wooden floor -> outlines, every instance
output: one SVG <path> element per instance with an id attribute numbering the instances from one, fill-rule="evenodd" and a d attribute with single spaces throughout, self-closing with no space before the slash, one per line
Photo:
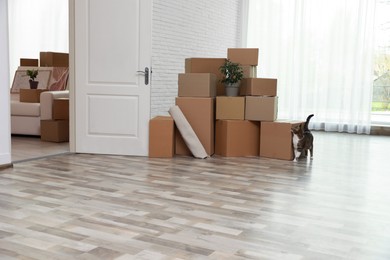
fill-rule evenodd
<path id="1" fill-rule="evenodd" d="M 69 143 L 67 142 L 57 143 L 53 142 L 41 141 L 40 137 L 38 136 L 13 135 L 11 138 L 11 157 L 13 162 L 17 162 L 34 159 L 65 153 L 69 152 Z"/>
<path id="2" fill-rule="evenodd" d="M 314 160 L 294 162 L 261 158 L 227 158 L 215 157 L 203 160 L 186 157 L 178 157 L 171 159 L 152 159 L 140 157 L 79 154 L 66 154 L 16 163 L 14 167 L 0 171 L 0 259 L 233 259 L 390 259 L 390 137 L 314 132 L 315 139 Z"/>

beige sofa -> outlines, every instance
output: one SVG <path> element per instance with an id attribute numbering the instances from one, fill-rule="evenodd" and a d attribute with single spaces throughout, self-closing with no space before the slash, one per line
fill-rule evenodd
<path id="1" fill-rule="evenodd" d="M 41 134 L 40 124 L 41 120 L 52 120 L 52 106 L 53 100 L 60 98 L 69 98 L 69 90 L 63 90 L 61 91 L 45 91 L 40 94 L 40 103 L 35 103 L 19 102 L 19 94 L 15 93 L 11 93 L 11 133 L 14 134 L 29 135 L 33 135 L 40 136 Z"/>

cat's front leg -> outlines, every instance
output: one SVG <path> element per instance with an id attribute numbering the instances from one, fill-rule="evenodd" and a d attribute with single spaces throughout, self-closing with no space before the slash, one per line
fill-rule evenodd
<path id="1" fill-rule="evenodd" d="M 297 162 L 297 161 L 301 154 L 301 152 L 296 149 L 294 151 L 295 157 L 293 161 L 296 162 Z"/>

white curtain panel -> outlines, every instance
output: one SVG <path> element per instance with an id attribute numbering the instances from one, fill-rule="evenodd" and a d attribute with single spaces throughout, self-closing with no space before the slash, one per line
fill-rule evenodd
<path id="1" fill-rule="evenodd" d="M 13 79 L 15 71 L 19 65 L 20 58 L 39 58 L 40 51 L 69 52 L 69 13 L 68 0 L 9 0 L 8 2 L 10 57 L 10 78 Z"/>
<path id="2" fill-rule="evenodd" d="M 373 76 L 373 51 L 375 0 L 249 0 L 248 17 L 247 46 L 259 48 L 259 56 L 258 77 L 278 78 L 279 114 L 278 119 L 303 120 L 310 114 L 314 113 L 310 127 L 319 130 L 369 134 L 371 123 L 371 107 Z"/>

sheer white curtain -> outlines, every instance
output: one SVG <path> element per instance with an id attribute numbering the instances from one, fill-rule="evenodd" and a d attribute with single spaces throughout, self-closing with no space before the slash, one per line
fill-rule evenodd
<path id="1" fill-rule="evenodd" d="M 278 118 L 283 119 L 300 120 L 305 119 L 308 114 L 315 113 L 312 119 L 311 128 L 332 131 L 369 134 L 370 130 L 371 105 L 373 72 L 373 43 L 375 4 L 374 0 L 249 0 L 248 17 L 247 47 L 259 47 L 259 59 L 258 76 L 278 78 L 279 109 Z"/>
<path id="2" fill-rule="evenodd" d="M 10 56 L 10 77 L 11 81 L 18 66 L 20 58 L 39 58 L 40 51 L 69 52 L 69 23 L 68 0 L 9 0 L 8 4 Z"/>

